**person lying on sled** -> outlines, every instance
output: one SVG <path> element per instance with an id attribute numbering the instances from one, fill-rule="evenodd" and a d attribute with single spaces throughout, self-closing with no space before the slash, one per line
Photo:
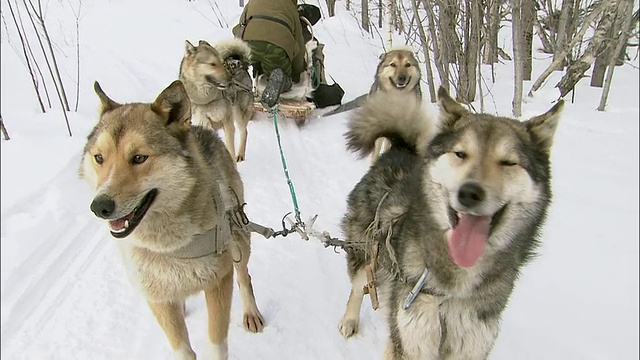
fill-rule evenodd
<path id="1" fill-rule="evenodd" d="M 236 25 L 233 30 L 234 35 L 246 41 L 250 45 L 254 79 L 263 74 L 269 79 L 262 94 L 261 103 L 267 108 L 272 108 L 278 101 L 281 93 L 290 91 L 293 83 L 299 84 L 303 73 L 307 70 L 311 87 L 313 91 L 307 101 L 313 102 L 317 108 L 340 104 L 345 92 L 337 83 L 330 85 L 326 82 L 324 62 L 324 46 L 312 33 L 312 27 L 321 19 L 321 11 L 317 6 L 306 4 L 297 5 L 298 22 L 290 22 L 292 14 L 288 0 L 277 0 L 269 3 L 273 8 L 262 6 L 265 0 L 250 0 L 240 17 L 240 24 Z M 305 45 L 313 40 L 316 44 L 311 55 L 311 68 L 307 69 L 307 64 L 305 60 L 307 49 Z M 288 21 L 283 20 L 283 12 L 274 11 L 282 6 L 287 10 Z M 249 23 L 258 24 L 247 35 L 247 30 Z M 298 27 L 302 34 L 302 46 L 298 40 Z M 291 53 L 295 54 L 293 58 L 289 57 Z M 296 26 L 299 22 L 300 27 Z"/>
<path id="2" fill-rule="evenodd" d="M 240 18 L 240 23 L 233 28 L 234 35 L 242 39 L 248 43 L 251 49 L 251 61 L 254 73 L 254 78 L 262 74 L 268 76 L 267 84 L 261 98 L 261 103 L 271 109 L 278 101 L 281 93 L 290 90 L 293 82 L 299 83 L 301 74 L 306 70 L 305 57 L 306 48 L 296 0 L 250 0 L 245 6 Z"/>

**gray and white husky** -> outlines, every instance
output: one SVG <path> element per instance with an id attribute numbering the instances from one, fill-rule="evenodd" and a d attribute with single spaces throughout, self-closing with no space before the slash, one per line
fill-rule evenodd
<path id="1" fill-rule="evenodd" d="M 439 91 L 440 119 L 436 120 L 422 110 L 416 97 L 385 94 L 380 97 L 372 96 L 363 107 L 350 121 L 346 135 L 348 148 L 364 157 L 373 150 L 376 139 L 384 136 L 391 141 L 391 148 L 382 155 L 350 193 L 342 226 L 347 242 L 347 260 L 352 289 L 339 329 L 343 336 L 349 337 L 358 331 L 360 309 L 367 280 L 367 270 L 372 270 L 389 327 L 390 334 L 385 352 L 386 359 L 486 359 L 498 335 L 500 319 L 521 269 L 533 257 L 551 198 L 550 177 L 550 153 L 554 134 L 563 105 L 561 100 L 547 112 L 526 121 L 470 112 L 454 100 L 442 87 Z"/>

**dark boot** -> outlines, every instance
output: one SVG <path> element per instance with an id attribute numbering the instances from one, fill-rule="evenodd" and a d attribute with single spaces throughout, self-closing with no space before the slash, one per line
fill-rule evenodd
<path id="1" fill-rule="evenodd" d="M 282 69 L 277 68 L 272 71 L 270 75 L 266 86 L 262 94 L 261 102 L 264 106 L 268 108 L 272 108 L 278 101 L 281 93 L 290 89 L 292 85 L 290 77 L 284 73 Z"/>

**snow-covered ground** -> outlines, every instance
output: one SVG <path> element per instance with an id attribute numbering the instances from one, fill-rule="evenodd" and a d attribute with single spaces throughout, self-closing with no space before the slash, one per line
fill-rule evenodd
<path id="1" fill-rule="evenodd" d="M 91 85 L 97 79 L 110 97 L 119 102 L 150 101 L 176 77 L 185 39 L 216 41 L 232 35 L 226 24 L 234 25 L 241 10 L 234 1 L 218 2 L 219 9 L 210 1 L 88 1 L 83 1 L 80 26 L 81 52 L 80 99 L 78 113 L 69 113 L 73 137 L 68 137 L 61 112 L 55 109 L 40 115 L 16 36 L 2 29 L 1 82 L 2 115 L 12 139 L 1 143 L 1 355 L 3 359 L 171 359 L 169 345 L 143 299 L 128 282 L 107 227 L 90 213 L 91 190 L 76 175 L 86 135 L 95 122 L 98 102 Z M 577 86 L 575 104 L 567 104 L 552 151 L 554 199 L 545 228 L 540 256 L 525 269 L 503 318 L 502 330 L 491 359 L 638 359 L 639 143 L 639 64 L 637 59 L 617 69 L 606 112 L 595 112 L 600 93 L 585 81 Z M 350 288 L 343 254 L 324 248 L 317 240 L 303 241 L 297 236 L 267 240 L 255 234 L 250 268 L 258 304 L 268 323 L 262 334 L 251 334 L 242 330 L 240 298 L 234 295 L 229 343 L 231 359 L 380 359 L 387 331 L 381 314 L 372 310 L 365 298 L 359 335 L 343 340 L 337 329 Z M 283 146 L 304 219 L 318 213 L 317 227 L 340 237 L 338 223 L 344 212 L 347 194 L 364 173 L 369 160 L 358 160 L 345 150 L 343 136 L 348 113 L 312 121 L 300 130 L 289 120 L 280 121 Z M 282 216 L 293 209 L 281 166 L 272 122 L 260 113 L 249 125 L 247 160 L 238 166 L 245 182 L 248 215 L 257 222 L 277 227 Z M 364 37 L 354 18 L 339 1 L 337 17 L 321 19 L 314 32 L 325 45 L 327 70 L 346 90 L 345 102 L 369 90 L 381 48 L 380 40 Z M 75 23 L 67 3 L 50 2 L 46 19 L 58 48 L 59 60 L 68 89 L 75 88 Z M 512 63 L 497 66 L 497 78 L 485 100 L 488 112 L 509 115 L 512 96 Z M 204 297 L 193 297 L 187 304 L 189 330 L 194 350 L 204 359 L 208 353 Z M 556 73 L 543 90 L 524 104 L 525 117 L 548 110 L 557 91 L 552 87 L 561 75 Z M 537 53 L 533 78 L 548 65 L 548 57 Z M 1 9 L 10 31 L 13 27 L 4 2 Z"/>

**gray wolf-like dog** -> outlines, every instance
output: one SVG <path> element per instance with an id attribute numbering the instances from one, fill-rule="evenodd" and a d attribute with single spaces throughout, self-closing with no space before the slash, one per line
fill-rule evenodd
<path id="1" fill-rule="evenodd" d="M 191 124 L 190 101 L 181 82 L 176 80 L 159 94 L 153 103 L 118 103 L 110 99 L 96 82 L 94 87 L 101 104 L 98 123 L 88 137 L 80 165 L 80 174 L 96 192 L 89 209 L 99 218 L 105 220 L 119 248 L 126 272 L 133 284 L 142 292 L 178 359 L 196 359 L 195 354 L 190 344 L 185 318 L 184 304 L 187 297 L 204 292 L 208 314 L 208 332 L 214 359 L 228 359 L 227 337 L 229 326 L 234 272 L 235 268 L 244 313 L 243 324 L 248 331 L 259 332 L 263 329 L 264 320 L 257 307 L 247 266 L 250 255 L 250 233 L 233 221 L 233 215 L 240 211 L 244 200 L 243 185 L 234 160 L 217 134 L 208 128 Z"/>
<path id="2" fill-rule="evenodd" d="M 180 65 L 179 78 L 183 83 L 191 103 L 194 124 L 206 126 L 216 130 L 222 127 L 225 134 L 225 143 L 232 157 L 239 161 L 244 161 L 246 154 L 246 146 L 248 133 L 247 126 L 254 113 L 253 102 L 252 79 L 248 72 L 250 53 L 250 47 L 242 40 L 235 38 L 231 38 L 222 41 L 212 46 L 204 40 L 200 40 L 198 46 L 192 45 L 189 41 L 185 41 L 185 52 Z M 237 125 L 240 133 L 240 145 L 236 154 L 235 147 L 235 125 Z"/>
<path id="3" fill-rule="evenodd" d="M 550 175 L 550 155 L 553 138 L 563 105 L 562 100 L 545 113 L 525 121 L 485 114 L 474 114 L 452 99 L 443 87 L 439 89 L 440 118 L 436 119 L 421 109 L 417 97 L 376 93 L 350 121 L 346 135 L 348 148 L 366 157 L 373 149 L 376 138 L 387 137 L 392 145 L 371 167 L 348 197 L 347 210 L 341 225 L 347 241 L 347 261 L 352 288 L 339 331 L 347 338 L 357 332 L 364 285 L 372 281 L 377 285 L 390 333 L 385 352 L 385 359 L 441 360 L 446 359 L 487 359 L 498 335 L 501 316 L 523 265 L 533 257 L 551 198 Z M 367 279 L 367 272 L 373 273 L 374 279 Z"/>

